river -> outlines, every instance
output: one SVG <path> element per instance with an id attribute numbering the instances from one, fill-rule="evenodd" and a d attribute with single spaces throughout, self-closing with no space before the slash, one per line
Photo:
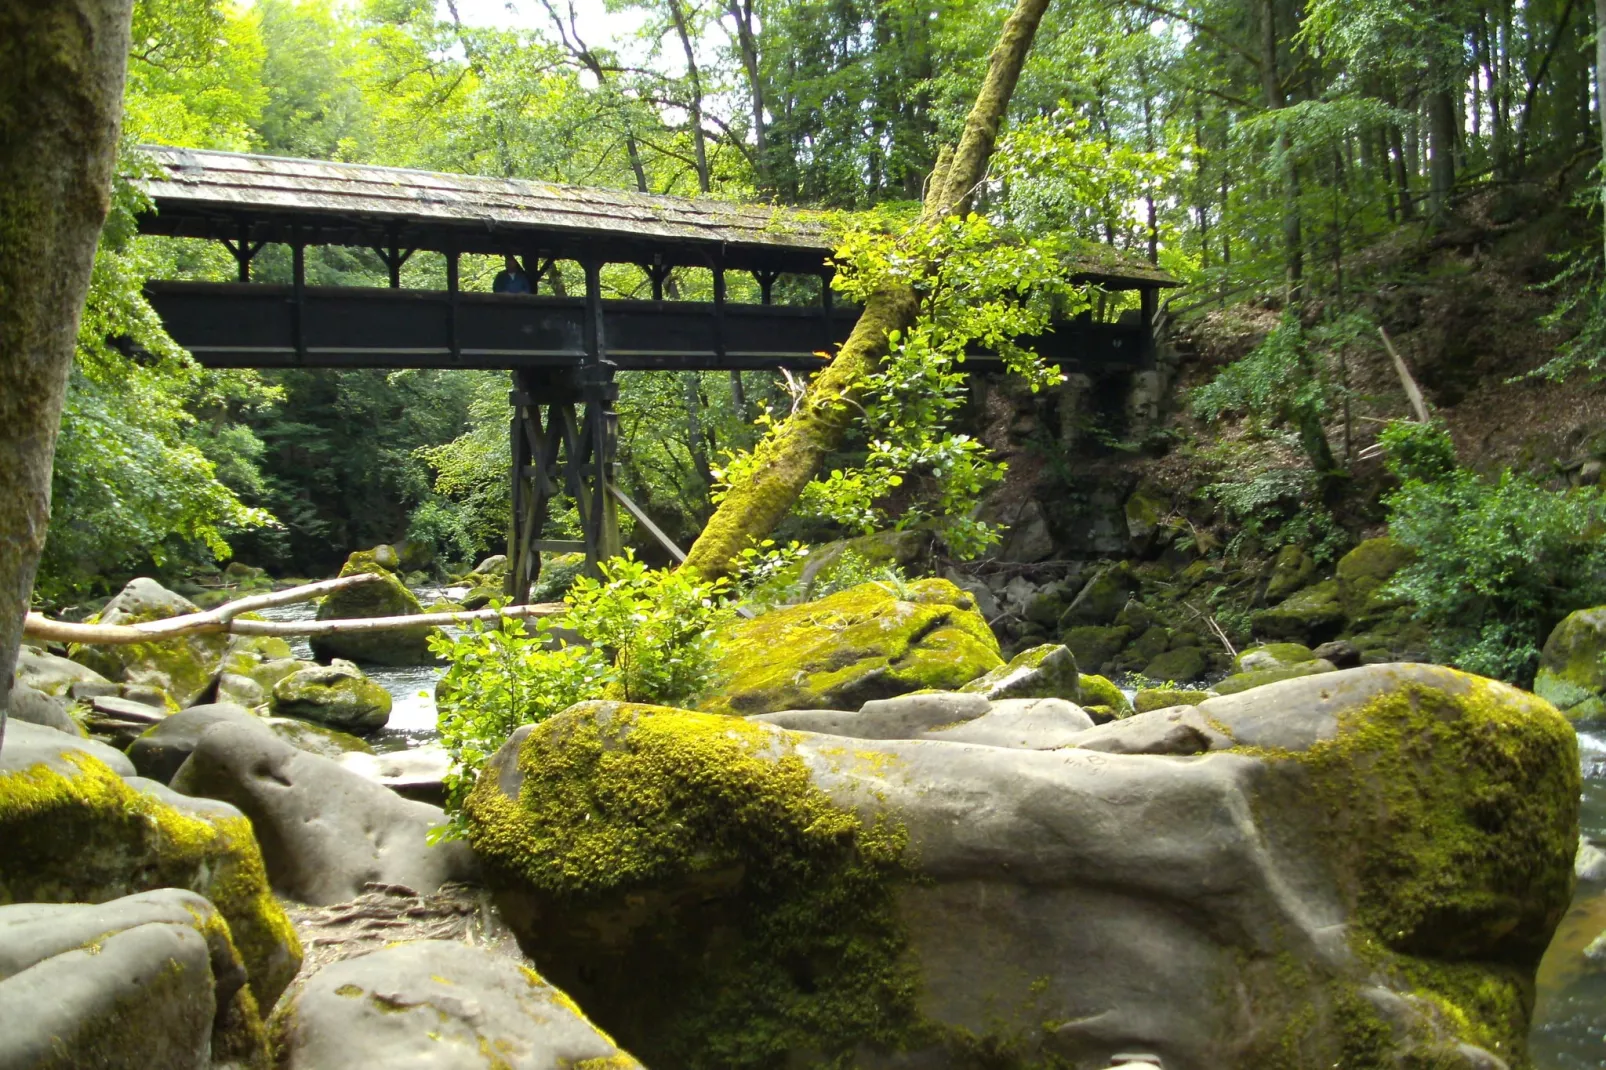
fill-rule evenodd
<path id="1" fill-rule="evenodd" d="M 1606 929 L 1606 886 L 1580 885 L 1571 908 L 1563 920 L 1539 969 L 1538 997 L 1531 1039 L 1532 1056 L 1537 1070 L 1599 1070 L 1606 1067 L 1606 965 L 1594 972 L 1585 972 L 1582 949 Z M 1606 727 L 1580 730 L 1579 745 L 1584 777 L 1580 823 L 1583 836 L 1606 844 Z"/>
<path id="2" fill-rule="evenodd" d="M 435 685 L 444 672 L 444 666 L 433 665 L 397 667 L 362 664 L 364 673 L 385 688 L 392 698 L 392 710 L 386 728 L 366 738 L 376 751 L 385 752 L 415 747 L 438 739 L 437 716 L 434 694 Z M 302 602 L 261 610 L 261 615 L 266 619 L 291 621 L 312 619 L 316 613 L 315 602 Z M 442 599 L 455 600 L 467 594 L 467 588 L 422 587 L 413 591 L 425 606 Z M 304 636 L 289 639 L 295 657 L 306 659 L 313 658 L 310 644 Z"/>

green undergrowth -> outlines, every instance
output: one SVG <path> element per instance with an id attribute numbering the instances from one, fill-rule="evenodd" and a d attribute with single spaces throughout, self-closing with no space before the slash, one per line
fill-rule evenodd
<path id="1" fill-rule="evenodd" d="M 485 775 L 467 802 L 471 842 L 504 891 L 505 913 L 522 919 L 521 936 L 546 973 L 646 1064 L 693 1068 L 772 1067 L 796 1062 L 850 1067 L 856 1048 L 904 1048 L 917 1029 L 916 984 L 894 908 L 893 887 L 906 878 L 907 833 L 893 820 L 866 822 L 814 786 L 788 735 L 725 716 L 607 703 L 581 706 L 534 728 L 517 757 L 524 780 L 516 801 L 500 792 L 498 776 Z"/>
<path id="2" fill-rule="evenodd" d="M 1274 763 L 1296 763 L 1328 848 L 1328 862 L 1351 917 L 1349 943 L 1358 968 L 1348 977 L 1324 977 L 1302 966 L 1303 976 L 1255 986 L 1272 1002 L 1293 1000 L 1277 1014 L 1291 1032 L 1261 1041 L 1258 1057 L 1266 1067 L 1302 1067 L 1335 1057 L 1348 1070 L 1404 1066 L 1427 1068 L 1468 1066 L 1454 1045 L 1464 1042 L 1484 1048 L 1516 1067 L 1526 1066 L 1526 1042 L 1536 966 L 1571 897 L 1580 787 L 1575 735 L 1563 717 L 1545 702 L 1499 683 L 1463 675 L 1450 690 L 1406 684 L 1340 715 L 1338 734 L 1301 752 L 1244 748 Z M 1362 994 L 1361 979 L 1408 996 L 1404 1018 L 1392 1020 Z M 1309 1037 L 1330 1036 L 1340 1051 L 1313 1052 Z"/>

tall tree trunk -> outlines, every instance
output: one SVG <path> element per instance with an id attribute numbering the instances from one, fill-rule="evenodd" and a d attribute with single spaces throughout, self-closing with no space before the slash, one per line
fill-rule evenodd
<path id="1" fill-rule="evenodd" d="M 699 190 L 705 194 L 711 192 L 711 177 L 706 147 L 706 140 L 703 128 L 703 90 L 690 34 L 685 10 L 680 0 L 667 0 L 671 15 L 686 60 L 691 97 L 688 109 L 688 117 L 692 135 Z"/>
<path id="2" fill-rule="evenodd" d="M 1606 153 L 1606 0 L 1595 0 L 1595 19 L 1597 30 L 1595 43 L 1597 107 L 1603 149 Z M 1603 239 L 1606 239 L 1606 181 L 1602 181 L 1601 191 L 1603 216 Z"/>
<path id="3" fill-rule="evenodd" d="M 765 114 L 765 96 L 760 65 L 757 38 L 753 28 L 753 0 L 726 0 L 726 10 L 735 26 L 737 51 L 748 81 L 752 108 L 752 128 L 754 140 L 753 160 L 758 184 L 761 188 L 769 186 L 768 132 Z"/>
<path id="4" fill-rule="evenodd" d="M 1456 173 L 1455 156 L 1455 137 L 1457 122 L 1455 103 L 1449 90 L 1436 88 L 1428 96 L 1430 202 L 1431 214 L 1435 220 L 1442 220 L 1448 212 L 1449 198 L 1454 186 Z"/>
<path id="5" fill-rule="evenodd" d="M 108 209 L 129 40 L 131 0 L 0 0 L 0 744 L 16 655 L 49 520 L 53 454 L 76 337 L 101 225 Z"/>
<path id="6" fill-rule="evenodd" d="M 1303 280 L 1303 239 L 1300 212 L 1300 179 L 1290 134 L 1283 129 L 1278 136 L 1278 149 L 1284 160 L 1282 179 L 1284 260 L 1285 264 L 1285 297 L 1291 305 L 1300 298 Z M 1282 82 L 1275 15 L 1274 0 L 1261 0 L 1261 65 L 1262 85 L 1268 109 L 1280 110 L 1286 107 L 1287 101 Z"/>
<path id="7" fill-rule="evenodd" d="M 735 558 L 750 542 L 767 536 L 790 509 L 829 452 L 840 444 L 857 411 L 861 383 L 876 370 L 887 351 L 887 331 L 909 328 L 918 314 L 918 301 L 912 290 L 901 288 L 872 295 L 846 343 L 827 368 L 813 379 L 794 413 L 783 422 L 772 437 L 759 444 L 751 476 L 731 488 L 688 553 L 687 567 L 709 577 L 728 573 Z M 928 222 L 968 210 L 976 186 L 982 181 L 1024 62 L 1049 0 L 1018 0 L 991 54 L 984 84 L 968 116 L 956 150 L 938 159 L 921 217 Z"/>

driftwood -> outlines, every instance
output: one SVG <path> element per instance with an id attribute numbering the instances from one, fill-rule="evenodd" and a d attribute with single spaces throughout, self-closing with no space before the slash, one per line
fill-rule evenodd
<path id="1" fill-rule="evenodd" d="M 110 645 L 156 642 L 193 635 L 220 634 L 271 636 L 313 636 L 453 625 L 504 618 L 518 619 L 561 615 L 567 608 L 563 603 L 543 603 L 473 611 L 317 621 L 272 621 L 239 619 L 244 613 L 307 600 L 379 579 L 378 575 L 360 574 L 237 600 L 211 610 L 132 625 L 83 624 L 49 619 L 38 613 L 29 613 L 24 624 L 24 636 L 50 641 Z"/>

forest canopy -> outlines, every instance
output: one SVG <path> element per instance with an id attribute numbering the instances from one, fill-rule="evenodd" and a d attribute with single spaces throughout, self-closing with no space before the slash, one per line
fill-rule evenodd
<path id="1" fill-rule="evenodd" d="M 955 143 L 1008 7 L 994 0 L 632 0 L 606 6 L 522 0 L 484 20 L 454 1 L 142 0 L 136 5 L 125 114 L 124 175 L 138 176 L 137 143 L 218 148 L 883 213 L 915 212 L 942 145 Z M 1600 150 L 1593 87 L 1594 8 L 1568 0 L 1523 3 L 1245 0 L 1058 0 L 1047 10 L 975 207 L 983 218 L 1035 241 L 1056 234 L 1108 245 L 1162 265 L 1198 295 L 1305 302 L 1338 324 L 1356 300 L 1357 260 L 1398 231 L 1431 229 L 1467 197 L 1543 173 L 1563 197 L 1585 188 Z M 41 596 L 58 602 L 109 588 L 139 569 L 180 570 L 234 557 L 287 574 L 329 571 L 352 547 L 414 536 L 456 563 L 499 549 L 507 519 L 506 378 L 472 371 L 203 372 L 166 338 L 138 292 L 146 277 L 227 278 L 233 264 L 221 248 L 132 235 L 140 194 L 125 178 L 101 246 L 56 464 L 54 520 L 40 581 Z M 695 536 L 728 455 L 756 441 L 755 416 L 791 406 L 795 384 L 770 373 L 626 374 L 620 399 L 622 484 L 678 540 Z M 367 250 L 319 249 L 308 256 L 310 282 L 383 285 L 384 267 Z M 787 536 L 816 537 L 843 532 L 841 511 L 805 501 Z M 1570 301 L 1588 316 L 1599 247 L 1581 241 Z M 288 253 L 269 248 L 259 262 L 260 278 L 287 279 Z M 679 271 L 671 295 L 706 294 L 707 272 Z M 640 293 L 641 273 L 621 268 L 604 278 L 614 294 Z M 414 283 L 434 279 L 441 263 L 421 255 L 405 268 Z M 1330 415 L 1307 391 L 1287 420 Z M 469 268 L 464 285 L 485 288 L 497 264 Z M 105 344 L 114 335 L 136 340 L 141 360 Z M 861 437 L 845 446 L 853 465 L 874 451 Z M 818 301 L 800 288 L 778 300 Z"/>

